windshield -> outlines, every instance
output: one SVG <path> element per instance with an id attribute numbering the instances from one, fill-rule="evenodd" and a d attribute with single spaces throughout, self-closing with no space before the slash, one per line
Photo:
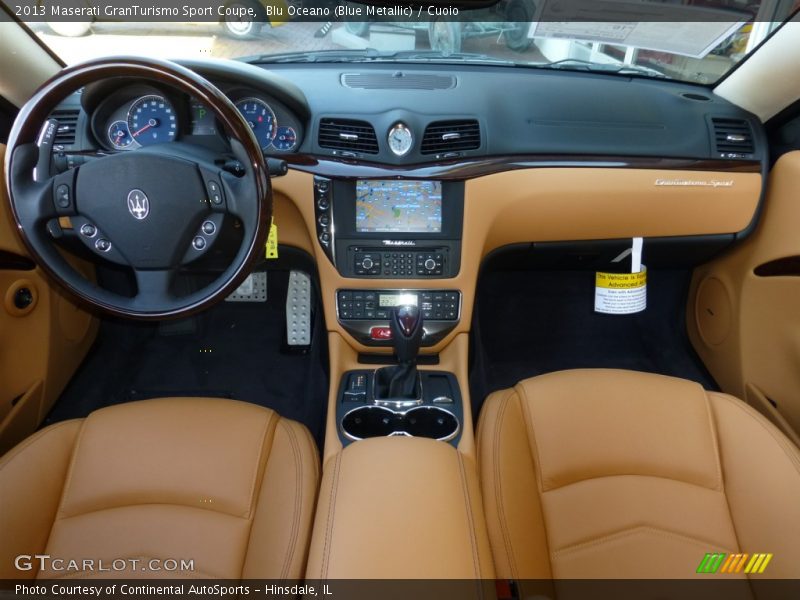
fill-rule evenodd
<path id="1" fill-rule="evenodd" d="M 343 2 L 332 0 L 228 0 L 220 2 L 158 2 L 147 5 L 130 0 L 2 0 L 16 19 L 25 22 L 35 35 L 67 64 L 104 55 L 144 55 L 170 59 L 221 57 L 259 63 L 282 62 L 403 62 L 486 63 L 535 68 L 594 71 L 713 84 L 748 55 L 796 10 L 800 0 L 673 0 L 669 2 L 636 2 L 616 0 L 526 0 L 472 1 L 479 9 L 441 2 L 426 5 Z"/>

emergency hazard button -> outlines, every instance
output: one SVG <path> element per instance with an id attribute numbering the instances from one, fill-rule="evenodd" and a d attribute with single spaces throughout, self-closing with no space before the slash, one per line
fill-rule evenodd
<path id="1" fill-rule="evenodd" d="M 391 328 L 387 326 L 375 326 L 370 329 L 370 339 L 377 341 L 386 341 L 392 339 L 392 335 Z"/>

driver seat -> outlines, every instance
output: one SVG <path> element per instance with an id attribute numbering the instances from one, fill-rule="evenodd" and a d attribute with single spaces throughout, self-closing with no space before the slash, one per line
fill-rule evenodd
<path id="1" fill-rule="evenodd" d="M 306 428 L 263 407 L 238 401 L 204 398 L 165 398 L 118 405 L 96 411 L 87 418 L 54 424 L 31 437 L 0 459 L 0 579 L 82 577 L 153 578 L 157 577 L 299 579 L 305 567 L 319 476 L 319 460 L 314 441 Z M 181 568 L 181 559 L 194 564 Z M 34 556 L 50 555 L 46 561 Z"/>

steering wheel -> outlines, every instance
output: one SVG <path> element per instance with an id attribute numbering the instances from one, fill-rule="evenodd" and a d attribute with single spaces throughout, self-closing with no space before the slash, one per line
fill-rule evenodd
<path id="1" fill-rule="evenodd" d="M 215 86 L 191 70 L 166 60 L 120 57 L 93 60 L 69 67 L 44 84 L 21 110 L 10 134 L 5 164 L 6 184 L 13 214 L 23 241 L 37 263 L 56 281 L 78 299 L 114 315 L 139 319 L 161 319 L 191 314 L 225 297 L 245 279 L 253 262 L 263 250 L 272 214 L 272 194 L 265 159 L 251 129 L 230 100 Z M 117 77 L 136 78 L 156 82 L 188 94 L 206 106 L 218 119 L 240 166 L 236 174 L 223 170 L 220 153 L 179 140 L 91 159 L 62 173 L 50 175 L 50 155 L 58 124 L 47 117 L 65 97 L 87 84 Z M 95 256 L 132 269 L 138 291 L 131 297 L 104 289 L 77 272 L 57 247 L 58 221 L 67 216 L 78 237 Z M 231 262 L 215 280 L 203 289 L 178 297 L 171 288 L 178 270 L 203 255 L 210 248 L 226 214 L 235 217 L 241 225 L 242 242 Z"/>

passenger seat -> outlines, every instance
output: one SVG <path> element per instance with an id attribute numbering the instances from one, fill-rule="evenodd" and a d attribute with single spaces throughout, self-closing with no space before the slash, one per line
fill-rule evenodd
<path id="1" fill-rule="evenodd" d="M 485 403 L 478 427 L 479 466 L 491 545 L 499 578 L 522 579 L 571 578 L 694 578 L 707 553 L 746 554 L 732 576 L 744 577 L 753 554 L 772 554 L 763 573 L 749 576 L 772 578 L 797 578 L 800 558 L 800 453 L 773 425 L 740 400 L 721 393 L 708 392 L 696 383 L 658 375 L 614 370 L 576 370 L 548 374 L 520 382 L 513 388 L 491 394 Z"/>

